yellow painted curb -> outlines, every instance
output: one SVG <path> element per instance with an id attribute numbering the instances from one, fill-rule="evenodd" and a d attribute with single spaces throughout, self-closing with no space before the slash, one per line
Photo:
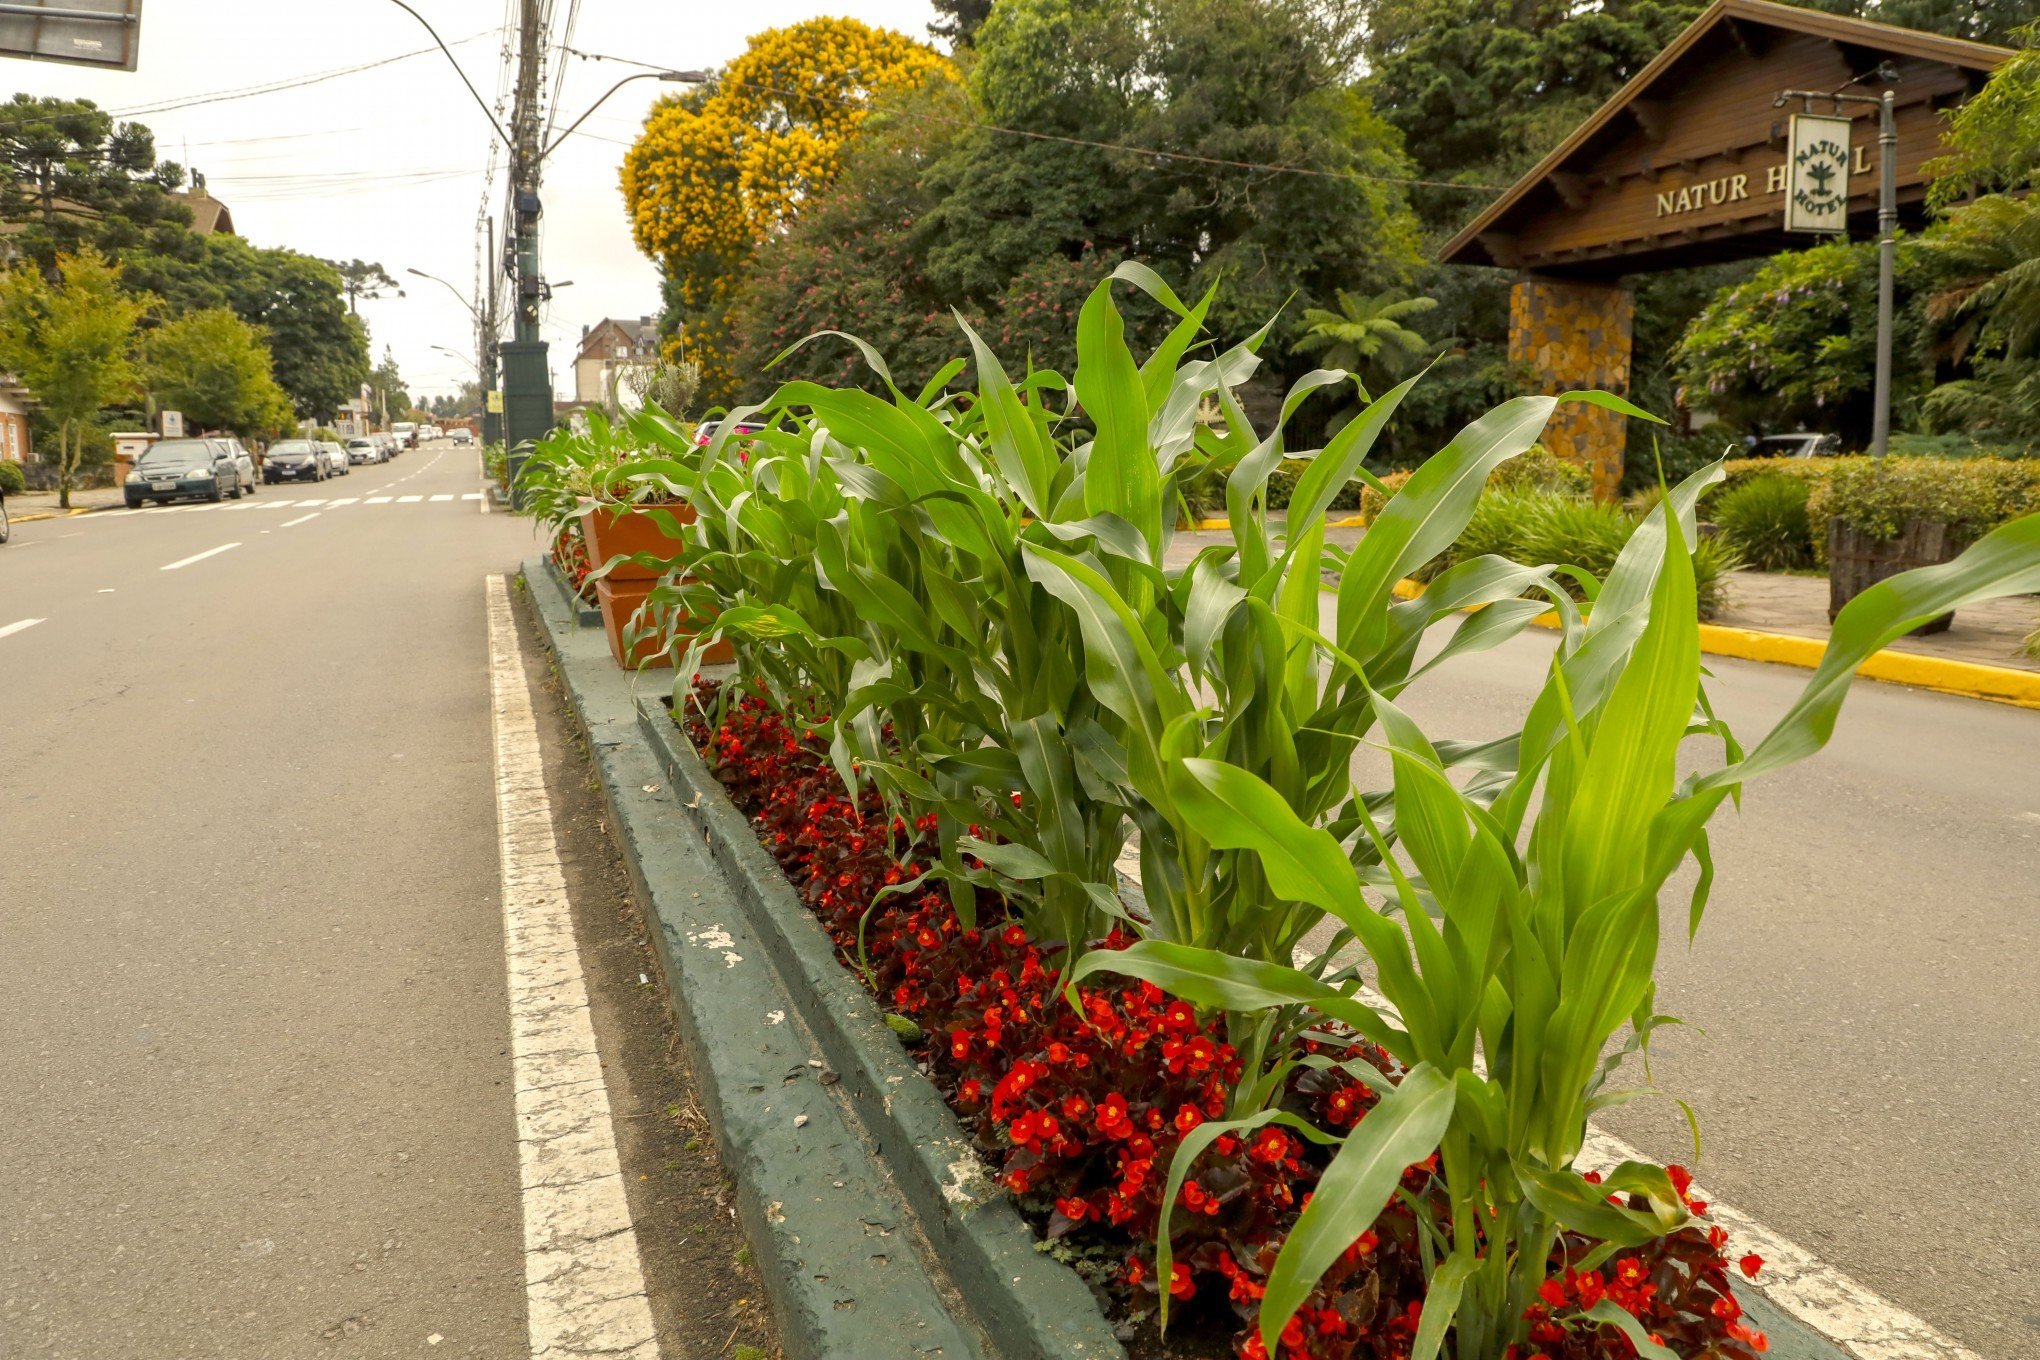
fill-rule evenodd
<path id="1" fill-rule="evenodd" d="M 69 510 L 59 510 L 10 516 L 10 522 L 18 524 L 58 518 L 73 517 L 93 512 L 96 507 L 74 507 Z"/>
<path id="2" fill-rule="evenodd" d="M 1860 677 L 2040 710 L 2040 672 L 1989 665 L 1886 649 L 1873 654 L 1855 673 Z M 1827 644 L 1820 639 L 1702 623 L 1699 627 L 1700 649 L 1704 654 L 1812 669 L 1821 664 Z M 1402 599 L 1412 599 L 1423 590 L 1422 584 L 1406 578 L 1397 582 L 1393 592 Z M 1533 620 L 1537 625 L 1555 629 L 1560 624 L 1555 610 Z"/>

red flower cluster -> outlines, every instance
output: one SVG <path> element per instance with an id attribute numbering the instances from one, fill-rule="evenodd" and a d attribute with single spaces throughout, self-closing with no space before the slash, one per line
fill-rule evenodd
<path id="1" fill-rule="evenodd" d="M 1060 952 L 1037 945 L 994 896 L 978 895 L 975 927 L 965 928 L 944 891 L 880 892 L 912 881 L 935 856 L 933 817 L 888 819 L 875 793 L 854 805 L 822 754 L 819 736 L 746 692 L 712 726 L 698 715 L 685 723 L 691 739 L 853 967 L 892 1010 L 917 1022 L 924 1037 L 916 1055 L 1021 1207 L 1096 1283 L 1144 1313 L 1168 1290 L 1180 1318 L 1235 1319 L 1234 1352 L 1244 1360 L 1406 1360 L 1420 1316 L 1424 1282 L 1416 1216 L 1397 1201 L 1336 1262 L 1285 1329 L 1271 1358 L 1255 1331 L 1265 1278 L 1327 1160 L 1325 1149 L 1276 1124 L 1214 1138 L 1177 1191 L 1171 1225 L 1172 1271 L 1158 1279 L 1153 1245 L 1173 1157 L 1186 1135 L 1225 1113 L 1228 1092 L 1244 1075 L 1221 1021 L 1143 981 L 1079 988 L 1075 1008 L 1056 992 Z M 1554 1277 L 1530 1315 L 1537 1347 L 1511 1360 L 1624 1360 L 1635 1352 L 1617 1328 L 1579 1317 L 1602 1298 L 1612 1298 L 1682 1354 L 1753 1360 L 1767 1343 L 1744 1325 L 1726 1281 L 1725 1234 L 1692 1228 L 1584 1274 L 1566 1268 L 1592 1245 L 1568 1236 L 1553 1253 Z M 1372 1089 L 1335 1068 L 1301 1067 L 1289 1082 L 1282 1109 L 1333 1135 L 1349 1131 L 1376 1103 Z M 1435 1156 L 1407 1170 L 1404 1187 L 1449 1220 Z M 1330 1057 L 1363 1061 L 1392 1079 L 1401 1075 L 1384 1051 L 1353 1041 Z M 715 692 L 702 681 L 699 712 L 716 712 Z M 1115 930 L 1099 947 L 1123 947 L 1132 941 Z"/>
<path id="2" fill-rule="evenodd" d="M 577 525 L 569 525 L 556 533 L 551 550 L 551 559 L 566 577 L 574 593 L 584 601 L 592 602 L 595 597 L 595 590 L 586 582 L 593 568 L 584 539 Z"/>

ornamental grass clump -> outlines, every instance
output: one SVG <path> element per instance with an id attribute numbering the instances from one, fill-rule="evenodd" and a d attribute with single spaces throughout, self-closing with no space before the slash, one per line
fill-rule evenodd
<path id="1" fill-rule="evenodd" d="M 1811 566 L 1814 556 L 1814 545 L 1807 508 L 1811 485 L 1805 480 L 1780 476 L 1756 477 L 1713 498 L 1709 511 L 1721 537 L 1744 564 L 1761 571 L 1783 571 Z"/>
<path id="2" fill-rule="evenodd" d="M 1637 1162 L 1593 1180 L 1576 1168 L 1592 1114 L 1643 1093 L 1623 1073 L 1659 1024 L 1653 973 L 1665 884 L 1688 858 L 1701 866 L 1685 919 L 1697 931 L 1712 878 L 1706 823 L 1743 784 L 1823 746 L 1856 665 L 1885 642 L 1960 603 L 2040 587 L 2040 517 L 2000 528 L 1956 562 L 1880 582 L 1839 615 L 1824 663 L 1778 725 L 1747 750 L 1716 717 L 1700 680 L 1695 506 L 1721 465 L 1688 476 L 1620 537 L 1552 533 L 1553 553 L 1454 557 L 1496 471 L 1534 446 L 1560 400 L 1650 418 L 1608 394 L 1517 397 L 1470 424 L 1390 493 L 1363 463 L 1417 378 L 1384 392 L 1318 450 L 1289 449 L 1284 431 L 1302 403 L 1347 381 L 1331 370 L 1298 379 L 1269 430 L 1255 429 L 1233 394 L 1256 371 L 1259 337 L 1216 351 L 1201 336 L 1209 296 L 1187 306 L 1147 269 L 1127 264 L 1094 291 L 1079 314 L 1076 373 L 1009 372 L 981 341 L 914 392 L 862 350 L 885 395 L 794 381 L 697 448 L 653 414 L 633 426 L 660 454 L 618 475 L 679 490 L 700 516 L 654 597 L 707 631 L 680 643 L 676 703 L 711 741 L 732 721 L 733 687 L 703 706 L 691 682 L 707 645 L 733 640 L 745 682 L 784 726 L 783 756 L 827 763 L 841 792 L 810 800 L 787 834 L 802 874 L 856 839 L 861 859 L 805 886 L 869 981 L 950 1010 L 950 1062 L 985 1064 L 950 1087 L 967 1116 L 982 1102 L 1028 1192 L 1052 1186 L 1064 1221 L 1152 1222 L 1152 1253 L 1136 1255 L 1164 1326 L 1172 1303 L 1222 1280 L 1255 1318 L 1241 1356 L 1553 1357 L 1753 1354 L 1710 1232 L 1678 1177 Z M 1039 1103 L 1058 1066 L 1038 1051 L 1123 1023 L 1146 1034 L 1111 1070 L 1171 1072 L 1153 1015 L 1214 1046 L 1185 1116 L 1148 1106 L 1135 1195 L 1088 1180 L 1106 1142 L 1125 1182 L 1127 1147 L 1096 1124 L 1110 1091 L 1057 1088 L 1086 1114 Z M 1475 743 L 1425 733 L 1398 703 L 1433 670 L 1517 636 L 1547 610 L 1558 617 L 1543 685 L 1514 731 Z M 1236 1158 L 1278 1145 L 1296 1216 L 1206 1238 L 1182 1226 L 1249 1212 Z M 1170 553 L 1181 487 L 1220 474 L 1229 540 Z M 1380 514 L 1350 553 L 1326 545 L 1325 509 L 1356 476 L 1384 498 Z M 1129 350 L 1113 286 L 1138 286 L 1178 318 L 1153 354 Z M 1301 460 L 1285 526 L 1269 524 L 1266 486 L 1284 460 Z M 1659 1305 L 1698 1279 L 1712 1292 L 1699 1324 Z M 1374 1309 L 1384 1288 L 1418 1290 L 1393 1334 Z M 1363 744 L 1389 756 L 1386 787 L 1355 784 Z M 1115 865 L 1137 834 L 1142 893 L 1122 894 Z M 924 979 L 898 959 L 907 948 L 948 962 Z M 1385 1277 L 1363 1258 L 1392 1238 L 1399 1265 Z M 1685 776 L 1694 747 L 1719 767 Z"/>

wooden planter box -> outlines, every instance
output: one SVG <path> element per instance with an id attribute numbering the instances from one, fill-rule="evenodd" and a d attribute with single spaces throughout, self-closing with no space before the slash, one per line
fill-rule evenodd
<path id="1" fill-rule="evenodd" d="M 655 517 L 642 511 L 654 508 L 669 512 L 681 525 L 694 522 L 695 510 L 682 501 L 650 507 L 595 505 L 581 520 L 591 562 L 597 569 L 614 557 L 646 553 L 662 558 L 676 556 L 680 541 L 665 532 Z M 607 579 L 623 581 L 653 581 L 660 575 L 656 569 L 633 562 L 623 562 L 610 572 Z"/>
<path id="2" fill-rule="evenodd" d="M 613 575 L 596 581 L 601 621 L 612 655 L 620 667 L 633 670 L 644 666 L 657 667 L 670 665 L 670 658 L 661 653 L 659 636 L 649 635 L 639 639 L 634 647 L 626 649 L 623 632 L 657 583 L 654 579 L 618 580 Z M 704 655 L 704 664 L 725 664 L 734 660 L 733 647 L 726 641 L 716 643 Z"/>
<path id="3" fill-rule="evenodd" d="M 1968 544 L 1946 523 L 1914 520 L 1907 522 L 1896 539 L 1880 540 L 1853 528 L 1839 518 L 1830 518 L 1826 535 L 1831 593 L 1828 614 L 1831 623 L 1851 599 L 1884 579 L 1914 568 L 1943 563 L 1955 558 Z M 1953 611 L 1935 618 L 1912 632 L 1916 637 L 1942 632 L 1952 626 Z"/>

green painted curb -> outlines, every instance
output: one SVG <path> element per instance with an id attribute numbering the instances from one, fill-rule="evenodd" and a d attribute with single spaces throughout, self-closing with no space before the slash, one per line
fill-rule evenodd
<path id="1" fill-rule="evenodd" d="M 653 930 L 674 1014 L 726 1165 L 736 1181 L 738 1214 L 755 1252 L 790 1360 L 843 1360 L 847 1357 L 940 1357 L 944 1360 L 999 1360 L 1000 1354 L 962 1315 L 956 1292 L 830 1078 L 825 1057 L 671 787 L 664 781 L 636 726 L 630 678 L 614 666 L 600 633 L 575 629 L 563 594 L 536 560 L 524 564 L 524 576 L 577 718 L 595 761 L 614 830 Z"/>
<path id="2" fill-rule="evenodd" d="M 1075 1273 L 1045 1253 L 1002 1189 L 989 1175 L 956 1118 L 889 1029 L 875 1000 L 838 961 L 831 940 L 682 735 L 661 699 L 639 695 L 640 728 L 774 961 L 878 1146 L 881 1157 L 962 1289 L 967 1304 L 1006 1354 L 1031 1360 L 1117 1360 L 1125 1353 L 1090 1291 Z"/>

